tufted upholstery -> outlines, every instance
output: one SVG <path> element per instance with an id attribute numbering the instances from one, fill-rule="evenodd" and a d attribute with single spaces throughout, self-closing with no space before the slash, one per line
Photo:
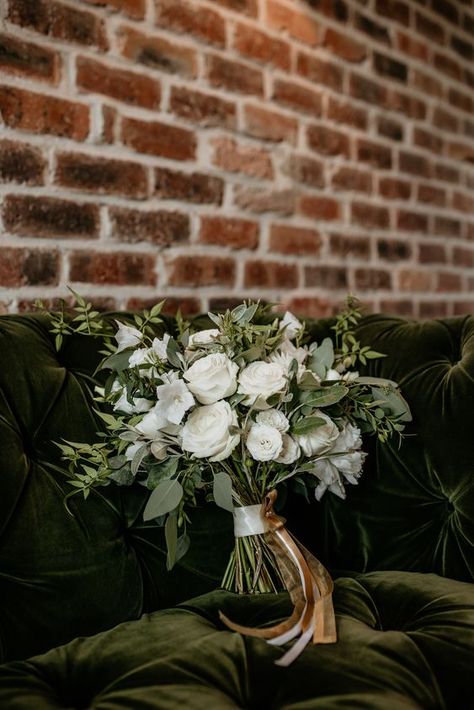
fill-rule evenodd
<path id="1" fill-rule="evenodd" d="M 55 352 L 46 319 L 38 315 L 0 317 L 0 442 L 0 659 L 12 662 L 0 667 L 0 707 L 21 709 L 62 707 L 125 708 L 284 708 L 288 710 L 347 708 L 464 708 L 463 698 L 474 692 L 474 523 L 473 409 L 474 401 L 474 318 L 419 323 L 380 316 L 367 317 L 360 326 L 359 337 L 390 356 L 371 364 L 370 372 L 399 381 L 415 415 L 412 428 L 400 448 L 367 442 L 370 453 L 360 486 L 351 489 L 346 503 L 327 495 L 320 505 L 289 498 L 286 513 L 291 528 L 338 576 L 335 598 L 340 641 L 334 646 L 312 648 L 286 672 L 270 663 L 277 652 L 262 641 L 243 639 L 218 627 L 217 608 L 257 623 L 285 615 L 286 596 L 241 598 L 215 590 L 232 543 L 228 514 L 209 505 L 193 517 L 191 552 L 172 573 L 165 572 L 162 530 L 141 521 L 144 491 L 107 487 L 85 503 L 75 499 L 72 518 L 61 504 L 68 485 L 52 440 L 94 440 L 98 425 L 91 407 L 92 374 L 100 357 L 96 341 L 71 337 L 59 355 Z M 329 320 L 310 325 L 317 340 L 331 333 Z M 49 649 L 47 654 L 25 661 L 17 661 Z M 91 636 L 60 646 L 78 636 Z"/>

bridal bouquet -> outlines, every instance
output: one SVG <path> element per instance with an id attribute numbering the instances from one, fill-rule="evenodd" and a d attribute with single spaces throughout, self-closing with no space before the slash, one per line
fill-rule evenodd
<path id="1" fill-rule="evenodd" d="M 332 582 L 324 567 L 285 529 L 284 520 L 273 510 L 277 492 L 286 487 L 319 500 L 326 491 L 345 499 L 347 485 L 356 485 L 363 469 L 362 433 L 376 434 L 383 443 L 393 435 L 400 435 L 411 415 L 394 382 L 359 376 L 356 367 L 382 355 L 359 343 L 354 330 L 361 315 L 353 302 L 335 319 L 334 338 L 312 343 L 303 324 L 288 312 L 282 317 L 274 316 L 269 307 L 248 301 L 222 314 L 208 314 L 213 327 L 196 331 L 178 315 L 174 332 L 164 332 L 161 316 L 162 303 L 134 318 L 133 324 L 117 321 L 113 328 L 79 296 L 73 321 L 60 313 L 53 316 L 52 326 L 58 348 L 69 332 L 103 337 L 106 349 L 100 368 L 108 373 L 104 388 L 96 388 L 97 414 L 106 425 L 93 445 L 68 441 L 60 444 L 63 458 L 69 462 L 71 493 L 87 497 L 93 488 L 112 483 L 126 487 L 136 483 L 150 490 L 143 519 L 157 521 L 165 530 L 168 569 L 187 552 L 190 544 L 187 510 L 203 497 L 228 510 L 234 517 L 235 545 L 221 586 L 240 593 L 263 593 L 287 588 L 295 605 L 291 619 L 270 629 L 248 629 L 223 618 L 227 625 L 243 633 L 261 636 L 277 644 L 301 637 L 279 663 L 289 664 L 311 639 L 322 642 L 336 641 L 331 596 Z"/>

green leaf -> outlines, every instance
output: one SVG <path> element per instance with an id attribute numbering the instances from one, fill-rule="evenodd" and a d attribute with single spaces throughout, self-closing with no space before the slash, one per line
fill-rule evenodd
<path id="1" fill-rule="evenodd" d="M 348 394 L 349 390 L 346 386 L 340 385 L 334 385 L 329 387 L 325 387 L 318 390 L 314 390 L 303 394 L 302 399 L 306 405 L 320 408 L 333 405 L 340 401 Z"/>
<path id="2" fill-rule="evenodd" d="M 101 364 L 97 370 L 108 369 L 113 370 L 117 372 L 121 372 L 125 370 L 129 367 L 129 358 L 132 353 L 133 349 L 131 348 L 127 348 L 106 358 Z"/>
<path id="3" fill-rule="evenodd" d="M 247 308 L 245 304 L 241 304 L 235 308 L 231 311 L 232 320 L 236 323 L 238 323 L 246 312 Z"/>
<path id="4" fill-rule="evenodd" d="M 114 430 L 119 429 L 123 424 L 113 416 L 113 415 L 93 409 L 94 413 L 98 415 L 107 425 L 110 430 Z"/>
<path id="5" fill-rule="evenodd" d="M 312 372 L 306 371 L 300 380 L 299 385 L 300 390 L 313 390 L 320 389 L 321 385 L 319 380 L 315 378 Z"/>
<path id="6" fill-rule="evenodd" d="M 271 395 L 266 399 L 266 402 L 269 407 L 273 407 L 279 403 L 281 399 L 281 393 L 275 393 Z"/>
<path id="7" fill-rule="evenodd" d="M 177 543 L 177 517 L 176 512 L 173 512 L 168 515 L 165 525 L 165 537 L 167 548 L 167 561 L 166 565 L 168 571 L 172 569 L 176 561 Z"/>
<path id="8" fill-rule="evenodd" d="M 213 488 L 213 495 L 216 505 L 230 512 L 233 512 L 232 490 L 232 482 L 230 476 L 225 472 L 220 472 L 215 474 L 214 473 Z"/>
<path id="9" fill-rule="evenodd" d="M 160 463 L 154 464 L 150 467 L 150 471 L 147 479 L 146 484 L 149 489 L 155 489 L 161 481 L 172 478 L 176 473 L 179 462 L 179 456 L 173 456 Z"/>
<path id="10" fill-rule="evenodd" d="M 188 552 L 190 545 L 190 540 L 189 536 L 184 532 L 178 539 L 176 553 L 176 563 Z"/>
<path id="11" fill-rule="evenodd" d="M 157 487 L 153 490 L 144 509 L 143 518 L 146 521 L 159 517 L 175 509 L 179 504 L 183 495 L 183 488 L 177 479 L 170 479 L 160 482 Z"/>
<path id="12" fill-rule="evenodd" d="M 373 387 L 372 389 L 372 393 L 375 399 L 384 401 L 382 407 L 392 413 L 394 416 L 398 417 L 400 421 L 408 422 L 412 421 L 412 418 L 409 406 L 405 399 L 402 396 L 398 389 L 394 390 L 389 388 L 385 389 L 380 389 Z"/>
<path id="13" fill-rule="evenodd" d="M 313 352 L 308 362 L 308 368 L 314 372 L 321 378 L 325 377 L 327 370 L 331 368 L 334 362 L 334 349 L 332 341 L 330 338 L 325 338 L 320 345 Z"/>
<path id="14" fill-rule="evenodd" d="M 258 309 L 258 304 L 254 304 L 251 306 L 249 306 L 241 317 L 238 324 L 243 325 L 249 323 L 253 318 Z"/>
<path id="15" fill-rule="evenodd" d="M 397 388 L 397 383 L 391 380 L 382 378 L 366 376 L 361 376 L 356 379 L 354 384 L 359 384 L 380 387 L 385 387 L 383 386 Z"/>
<path id="16" fill-rule="evenodd" d="M 129 464 L 124 466 L 120 469 L 112 471 L 109 475 L 108 478 L 114 481 L 117 485 L 126 486 L 130 486 L 134 482 L 135 478 L 132 472 Z"/>
<path id="17" fill-rule="evenodd" d="M 321 417 L 313 416 L 305 417 L 301 419 L 293 425 L 291 430 L 294 435 L 305 435 L 326 424 L 327 424 L 326 420 Z"/>
<path id="18" fill-rule="evenodd" d="M 369 351 L 365 353 L 364 353 L 366 358 L 369 359 L 376 359 L 386 357 L 386 354 L 380 353 L 376 351 Z"/>
<path id="19" fill-rule="evenodd" d="M 171 365 L 180 369 L 182 368 L 182 362 L 179 356 L 179 346 L 174 338 L 170 338 L 168 342 L 166 354 L 167 354 L 167 358 Z"/>
<path id="20" fill-rule="evenodd" d="M 131 474 L 136 475 L 139 469 L 141 463 L 143 459 L 148 453 L 148 448 L 146 444 L 143 444 L 136 452 L 133 457 L 131 464 Z"/>

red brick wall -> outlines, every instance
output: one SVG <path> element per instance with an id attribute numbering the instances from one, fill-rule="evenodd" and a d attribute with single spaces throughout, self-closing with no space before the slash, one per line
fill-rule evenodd
<path id="1" fill-rule="evenodd" d="M 474 9 L 468 0 L 5 0 L 0 3 L 4 22 L 0 38 L 0 196 L 1 204 L 0 299 L 7 310 L 27 309 L 35 298 L 64 295 L 67 283 L 106 306 L 133 307 L 165 296 L 188 312 L 215 307 L 246 296 L 285 301 L 298 311 L 314 315 L 327 314 L 350 288 L 375 309 L 425 316 L 451 314 L 474 309 L 474 252 Z"/>

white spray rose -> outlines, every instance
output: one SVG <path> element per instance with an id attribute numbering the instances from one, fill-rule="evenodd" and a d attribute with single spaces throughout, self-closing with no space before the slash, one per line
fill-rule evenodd
<path id="1" fill-rule="evenodd" d="M 301 451 L 299 444 L 288 434 L 282 434 L 282 442 L 283 444 L 282 449 L 276 461 L 279 463 L 288 465 L 293 463 L 300 457 Z"/>
<path id="2" fill-rule="evenodd" d="M 221 332 L 217 329 L 208 329 L 194 333 L 189 336 L 188 347 L 199 347 L 199 346 L 212 343 L 219 334 Z"/>
<path id="3" fill-rule="evenodd" d="M 275 460 L 279 455 L 282 449 L 283 444 L 281 432 L 274 427 L 264 424 L 256 423 L 251 426 L 246 441 L 246 446 L 253 459 L 260 461 L 266 461 Z"/>
<path id="4" fill-rule="evenodd" d="M 280 329 L 285 328 L 284 333 L 285 338 L 292 340 L 303 330 L 304 326 L 291 312 L 287 311 L 286 312 L 280 322 Z"/>
<path id="5" fill-rule="evenodd" d="M 193 453 L 196 458 L 207 458 L 211 461 L 220 461 L 228 457 L 240 441 L 240 435 L 229 433 L 230 426 L 238 426 L 237 414 L 226 401 L 222 400 L 212 404 L 196 408 L 189 416 L 182 430 L 182 446 L 183 450 Z"/>
<path id="6" fill-rule="evenodd" d="M 359 450 L 362 445 L 361 431 L 351 424 L 347 423 L 327 454 L 328 458 L 315 462 L 313 473 L 319 478 L 320 482 L 315 490 L 316 499 L 320 500 L 325 491 L 328 490 L 341 498 L 345 498 L 343 479 L 352 484 L 356 485 L 361 474 L 364 461 L 366 454 Z"/>
<path id="7" fill-rule="evenodd" d="M 314 415 L 319 417 L 325 420 L 325 424 L 318 427 L 309 433 L 302 435 L 296 435 L 295 438 L 306 456 L 311 457 L 329 451 L 339 435 L 339 431 L 336 425 L 329 417 L 319 410 L 315 410 Z"/>
<path id="8" fill-rule="evenodd" d="M 112 386 L 112 392 L 121 392 L 120 396 L 113 406 L 114 411 L 120 411 L 127 414 L 134 414 L 148 411 L 153 407 L 153 403 L 151 401 L 144 398 L 133 398 L 131 403 L 128 400 L 126 391 L 126 387 L 122 386 L 118 381 L 115 381 Z"/>
<path id="9" fill-rule="evenodd" d="M 272 408 L 267 410 L 260 411 L 256 417 L 257 423 L 265 424 L 275 428 L 282 433 L 287 432 L 290 425 L 288 420 L 284 413 L 276 409 Z"/>
<path id="10" fill-rule="evenodd" d="M 167 349 L 170 338 L 169 334 L 165 333 L 163 338 L 154 338 L 152 345 L 152 349 L 158 358 L 163 361 L 167 361 Z"/>
<path id="11" fill-rule="evenodd" d="M 284 368 L 277 363 L 273 362 L 256 361 L 251 363 L 243 369 L 239 376 L 239 382 L 238 393 L 247 395 L 242 404 L 249 406 L 254 406 L 255 409 L 262 410 L 271 408 L 266 401 L 271 395 L 283 392 L 287 385 L 287 381 Z"/>
<path id="12" fill-rule="evenodd" d="M 182 420 L 186 411 L 190 409 L 195 403 L 194 398 L 183 380 L 175 379 L 174 381 L 160 385 L 156 389 L 158 400 L 155 409 L 158 416 L 174 424 L 179 424 Z"/>
<path id="13" fill-rule="evenodd" d="M 138 432 L 148 439 L 154 440 L 159 438 L 161 430 L 168 425 L 168 420 L 159 413 L 156 406 L 142 417 L 144 418 L 134 427 Z"/>
<path id="14" fill-rule="evenodd" d="M 133 327 L 127 326 L 117 320 L 118 330 L 115 335 L 115 338 L 118 344 L 116 352 L 120 352 L 129 347 L 135 347 L 141 343 L 143 335 L 140 331 Z"/>
<path id="15" fill-rule="evenodd" d="M 219 353 L 214 353 L 201 358 L 197 361 L 185 372 L 184 377 L 187 381 L 189 390 L 195 395 L 197 400 L 203 404 L 211 404 L 219 400 L 234 394 L 237 388 L 237 376 L 238 368 L 237 364 L 231 361 L 225 354 Z"/>

